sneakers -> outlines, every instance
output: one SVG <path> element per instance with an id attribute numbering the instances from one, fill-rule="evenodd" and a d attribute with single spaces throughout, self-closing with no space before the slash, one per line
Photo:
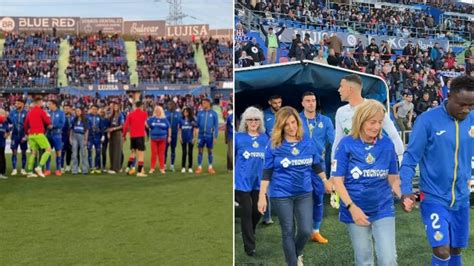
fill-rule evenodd
<path id="1" fill-rule="evenodd" d="M 34 170 L 37 175 L 43 178 L 45 178 L 45 176 L 43 172 L 41 167 L 38 166 L 38 168 L 37 166 Z"/>
<path id="2" fill-rule="evenodd" d="M 150 169 L 149 174 L 153 174 L 155 171 L 155 169 Z"/>
<path id="3" fill-rule="evenodd" d="M 311 240 L 315 242 L 317 242 L 321 244 L 327 244 L 328 242 L 328 240 L 322 236 L 319 232 L 315 232 L 311 234 Z"/>
<path id="4" fill-rule="evenodd" d="M 173 164 L 172 166 L 171 164 L 170 169 L 172 172 L 175 172 L 175 168 Z"/>
<path id="5" fill-rule="evenodd" d="M 31 172 L 27 173 L 27 177 L 26 175 L 27 178 L 32 178 L 37 177 L 37 175 Z"/>
<path id="6" fill-rule="evenodd" d="M 246 254 L 249 256 L 255 256 L 256 255 L 256 251 L 254 250 L 248 250 L 250 251 L 246 251 Z"/>
<path id="7" fill-rule="evenodd" d="M 62 174 L 61 170 L 56 170 L 55 173 L 56 176 L 62 176 Z"/>
<path id="8" fill-rule="evenodd" d="M 303 261 L 303 255 L 299 255 L 297 259 L 297 266 L 304 266 Z"/>
<path id="9" fill-rule="evenodd" d="M 160 173 L 163 174 L 165 174 L 165 169 L 160 169 Z"/>
<path id="10" fill-rule="evenodd" d="M 66 166 L 65 171 L 66 172 L 70 172 L 71 171 L 71 167 L 70 166 Z"/>
<path id="11" fill-rule="evenodd" d="M 265 225 L 269 225 L 274 224 L 274 222 L 270 217 L 270 219 L 265 221 L 265 219 L 262 223 Z"/>
<path id="12" fill-rule="evenodd" d="M 188 171 L 188 173 L 193 173 L 193 169 L 191 168 L 189 168 Z"/>
<path id="13" fill-rule="evenodd" d="M 109 170 L 108 173 L 111 174 L 116 174 L 116 171 L 112 170 Z"/>
<path id="14" fill-rule="evenodd" d="M 8 177 L 4 175 L 0 174 L 0 179 L 8 179 Z"/>
<path id="15" fill-rule="evenodd" d="M 134 167 L 132 168 L 128 171 L 125 171 L 130 175 L 134 175 L 136 173 L 136 169 Z"/>
<path id="16" fill-rule="evenodd" d="M 25 169 L 21 169 L 21 173 L 20 171 L 21 175 L 26 176 L 27 174 L 26 170 Z"/>
<path id="17" fill-rule="evenodd" d="M 181 173 L 186 173 L 186 169 L 184 168 L 182 168 Z"/>
<path id="18" fill-rule="evenodd" d="M 197 174 L 201 174 L 202 172 L 202 167 L 198 167 L 195 172 Z"/>
<path id="19" fill-rule="evenodd" d="M 140 172 L 135 175 L 138 177 L 147 177 L 148 175 L 143 172 Z"/>
<path id="20" fill-rule="evenodd" d="M 11 176 L 16 176 L 17 174 L 17 169 L 14 169 L 11 174 Z"/>
<path id="21" fill-rule="evenodd" d="M 208 168 L 208 173 L 211 174 L 215 174 L 216 173 L 214 169 L 211 167 Z"/>
<path id="22" fill-rule="evenodd" d="M 44 173 L 45 176 L 50 176 L 51 175 L 51 171 L 49 170 L 45 170 Z"/>

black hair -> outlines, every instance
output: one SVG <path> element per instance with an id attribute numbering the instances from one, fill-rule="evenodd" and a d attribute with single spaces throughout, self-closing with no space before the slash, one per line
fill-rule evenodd
<path id="1" fill-rule="evenodd" d="M 270 96 L 269 100 L 271 101 L 277 99 L 281 99 L 283 98 L 279 95 L 274 95 Z"/>
<path id="2" fill-rule="evenodd" d="M 141 101 L 137 101 L 135 104 L 136 108 L 140 108 L 142 106 L 142 102 Z"/>
<path id="3" fill-rule="evenodd" d="M 350 82 L 353 82 L 361 86 L 362 88 L 362 79 L 358 76 L 360 75 L 352 74 L 350 75 L 344 76 L 343 79 Z"/>
<path id="4" fill-rule="evenodd" d="M 462 90 L 468 91 L 470 92 L 474 91 L 474 77 L 465 75 L 454 78 L 454 79 L 451 80 L 450 87 L 450 93 L 458 93 Z"/>
<path id="5" fill-rule="evenodd" d="M 303 97 L 310 96 L 315 96 L 316 98 L 316 96 L 313 92 L 309 91 L 305 91 L 307 92 L 304 92 L 302 96 L 302 100 L 305 98 Z"/>

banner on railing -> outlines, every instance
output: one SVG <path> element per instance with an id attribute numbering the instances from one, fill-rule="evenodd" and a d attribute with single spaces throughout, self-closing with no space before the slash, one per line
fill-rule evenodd
<path id="1" fill-rule="evenodd" d="M 449 44 L 448 40 L 433 39 L 415 38 L 408 38 L 393 36 L 373 36 L 369 36 L 368 40 L 375 39 L 378 46 L 380 46 L 382 41 L 387 41 L 391 45 L 392 49 L 399 50 L 404 49 L 407 45 L 409 41 L 412 41 L 413 45 L 419 44 L 421 48 L 425 50 L 429 47 L 433 47 L 435 43 L 438 43 L 446 52 L 449 48 Z"/>

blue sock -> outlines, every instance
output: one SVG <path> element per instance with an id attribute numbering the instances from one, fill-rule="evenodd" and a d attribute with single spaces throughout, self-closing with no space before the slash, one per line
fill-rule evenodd
<path id="1" fill-rule="evenodd" d="M 12 155 L 12 168 L 15 169 L 16 169 L 17 165 L 17 156 L 16 155 Z"/>
<path id="2" fill-rule="evenodd" d="M 62 166 L 62 161 L 60 156 L 56 156 L 56 170 L 61 170 Z"/>
<path id="3" fill-rule="evenodd" d="M 209 165 L 212 165 L 213 163 L 213 153 L 209 153 L 208 155 L 208 159 Z"/>
<path id="4" fill-rule="evenodd" d="M 50 170 L 51 157 L 49 157 L 47 161 L 45 166 L 45 170 Z"/>
<path id="5" fill-rule="evenodd" d="M 451 266 L 462 266 L 462 254 L 457 254 L 459 255 L 451 255 L 451 258 L 448 265 Z"/>
<path id="6" fill-rule="evenodd" d="M 203 158 L 203 153 L 198 153 L 198 161 L 197 159 L 198 163 L 198 166 L 201 167 Z"/>
<path id="7" fill-rule="evenodd" d="M 22 157 L 22 169 L 26 169 L 27 157 L 26 151 L 21 155 Z"/>
<path id="8" fill-rule="evenodd" d="M 429 265 L 434 266 L 448 266 L 450 261 L 450 257 L 448 257 L 448 258 L 444 260 L 439 258 L 433 254 L 432 255 L 431 264 Z"/>
<path id="9" fill-rule="evenodd" d="M 313 230 L 318 230 L 319 231 L 321 224 L 320 220 L 319 222 L 313 222 Z"/>

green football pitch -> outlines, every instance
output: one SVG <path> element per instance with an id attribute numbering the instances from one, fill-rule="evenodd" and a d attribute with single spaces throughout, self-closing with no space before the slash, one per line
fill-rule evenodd
<path id="1" fill-rule="evenodd" d="M 181 145 L 177 147 L 176 172 L 157 173 L 144 177 L 128 176 L 124 174 L 76 175 L 67 174 L 60 177 L 53 176 L 42 178 L 11 177 L 6 180 L 0 180 L 0 265 L 153 265 L 232 265 L 232 239 L 232 174 L 226 171 L 226 150 L 221 131 L 221 136 L 215 149 L 214 166 L 217 174 L 211 175 L 207 174 L 207 154 L 204 155 L 203 174 L 181 174 Z M 149 159 L 144 162 L 148 173 Z M 126 156 L 129 145 L 125 144 L 124 149 Z M 195 148 L 194 164 L 197 158 L 197 149 Z M 9 155 L 6 164 L 11 167 Z M 8 168 L 7 175 L 12 171 Z"/>
<path id="2" fill-rule="evenodd" d="M 304 256 L 304 261 L 305 265 L 354 265 L 353 252 L 346 226 L 338 221 L 338 210 L 332 209 L 326 201 L 325 208 L 325 212 L 321 232 L 329 240 L 329 244 L 323 245 L 309 241 L 305 247 Z M 431 257 L 431 250 L 425 236 L 424 227 L 421 221 L 419 210 L 415 210 L 411 213 L 404 213 L 397 205 L 396 222 L 396 242 L 398 258 L 398 265 L 429 265 Z M 252 257 L 247 256 L 244 251 L 240 227 L 239 211 L 237 207 L 235 222 L 235 265 L 285 265 L 285 261 L 281 241 L 281 229 L 275 216 L 275 224 L 271 225 L 266 225 L 258 224 L 256 232 L 256 256 Z M 471 226 L 469 247 L 463 253 L 463 261 L 464 265 L 474 265 L 474 232 L 473 228 L 474 218 L 471 214 L 470 220 Z"/>

